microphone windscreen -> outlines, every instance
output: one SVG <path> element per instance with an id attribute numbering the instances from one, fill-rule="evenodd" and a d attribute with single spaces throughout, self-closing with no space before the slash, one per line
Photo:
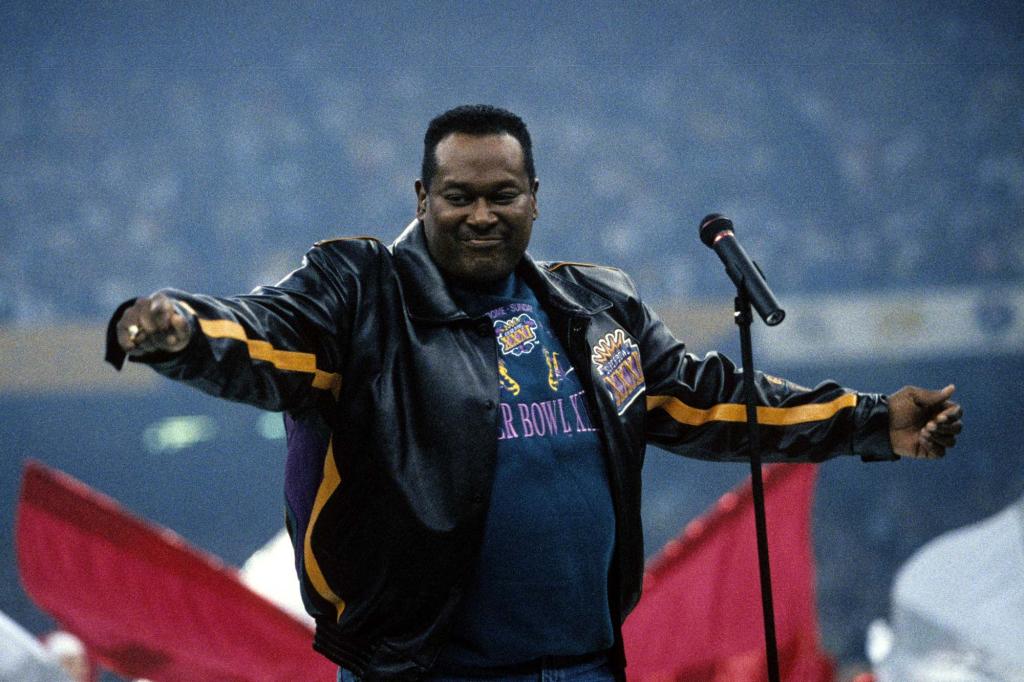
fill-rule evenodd
<path id="1" fill-rule="evenodd" d="M 723 231 L 734 229 L 732 221 L 721 214 L 717 213 L 711 213 L 704 217 L 700 224 L 699 232 L 701 241 L 709 248 L 713 246 L 715 237 Z"/>

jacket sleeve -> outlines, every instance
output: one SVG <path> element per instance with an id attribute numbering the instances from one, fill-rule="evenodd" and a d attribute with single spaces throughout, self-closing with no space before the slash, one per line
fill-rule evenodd
<path id="1" fill-rule="evenodd" d="M 189 346 L 176 354 L 151 354 L 128 360 L 146 363 L 161 374 L 215 396 L 271 410 L 294 410 L 312 406 L 320 396 L 339 393 L 342 379 L 340 371 L 351 321 L 351 300 L 358 289 L 353 268 L 338 267 L 318 246 L 307 252 L 301 266 L 276 285 L 257 288 L 248 295 L 221 297 L 193 294 L 173 289 L 161 290 L 189 314 L 193 330 Z M 115 325 L 130 301 L 123 304 L 110 320 L 107 336 L 107 361 L 120 369 L 125 357 L 116 340 Z"/>
<path id="2" fill-rule="evenodd" d="M 689 353 L 651 309 L 633 297 L 632 308 L 647 387 L 647 409 L 646 434 L 648 441 L 670 451 L 703 459 L 734 460 L 747 459 L 747 429 L 742 370 L 722 354 L 712 352 L 701 358 Z M 809 389 L 761 372 L 755 372 L 759 437 L 764 461 L 821 461 L 840 454 L 859 454 L 865 461 L 896 459 L 889 440 L 887 399 L 884 395 L 854 392 L 828 380 Z"/>

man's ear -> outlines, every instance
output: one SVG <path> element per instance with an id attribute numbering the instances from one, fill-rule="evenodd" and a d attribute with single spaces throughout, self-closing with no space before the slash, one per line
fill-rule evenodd
<path id="1" fill-rule="evenodd" d="M 422 219 L 426 211 L 427 191 L 420 179 L 417 179 L 414 184 L 414 187 L 417 199 L 416 208 L 416 216 L 418 219 Z"/>
<path id="2" fill-rule="evenodd" d="M 536 219 L 539 215 L 538 205 L 537 198 L 537 194 L 539 190 L 539 179 L 534 178 L 532 183 L 531 192 L 531 197 L 533 208 L 533 219 Z"/>

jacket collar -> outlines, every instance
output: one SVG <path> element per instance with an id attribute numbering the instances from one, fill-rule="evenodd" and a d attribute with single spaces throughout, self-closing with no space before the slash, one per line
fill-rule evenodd
<path id="1" fill-rule="evenodd" d="M 422 222 L 418 219 L 410 223 L 389 248 L 393 255 L 404 294 L 406 310 L 411 318 L 431 322 L 446 322 L 471 318 L 452 297 L 440 271 L 429 254 Z M 564 314 L 589 317 L 612 306 L 609 300 L 573 282 L 555 275 L 534 261 L 527 252 L 517 267 L 517 272 L 534 291 L 542 305 L 552 307 Z"/>

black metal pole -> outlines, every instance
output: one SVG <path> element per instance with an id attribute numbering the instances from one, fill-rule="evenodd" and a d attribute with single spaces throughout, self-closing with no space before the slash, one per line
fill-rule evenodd
<path id="1" fill-rule="evenodd" d="M 738 288 L 734 317 L 740 331 L 744 394 L 746 406 L 748 441 L 761 587 L 768 674 L 769 682 L 780 681 L 768 548 L 758 424 L 757 419 L 757 400 L 754 381 L 751 334 L 750 329 L 752 321 L 751 305 L 742 288 Z"/>

